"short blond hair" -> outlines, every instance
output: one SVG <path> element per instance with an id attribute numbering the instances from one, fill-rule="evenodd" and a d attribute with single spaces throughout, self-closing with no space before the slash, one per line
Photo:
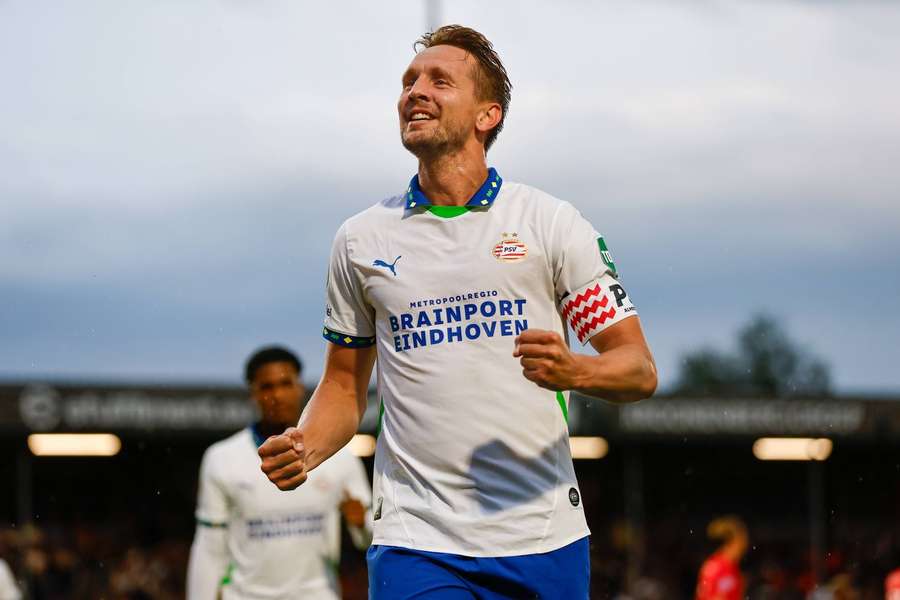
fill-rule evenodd
<path id="1" fill-rule="evenodd" d="M 747 527 L 741 518 L 734 515 L 726 515 L 715 519 L 710 522 L 707 527 L 707 535 L 710 539 L 717 540 L 724 542 L 729 542 L 738 535 L 747 535 Z"/>

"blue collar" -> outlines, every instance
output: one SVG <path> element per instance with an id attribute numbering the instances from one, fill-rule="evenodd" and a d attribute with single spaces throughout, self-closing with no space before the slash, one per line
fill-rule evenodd
<path id="1" fill-rule="evenodd" d="M 252 424 L 251 423 L 250 428 L 254 443 L 256 444 L 258 449 L 266 440 L 260 432 L 258 427 L 259 423 L 256 422 Z"/>
<path id="2" fill-rule="evenodd" d="M 466 204 L 467 207 L 476 207 L 485 208 L 490 207 L 497 196 L 502 185 L 502 180 L 493 167 L 488 170 L 487 179 Z M 419 185 L 418 175 L 415 175 L 412 179 L 406 193 L 406 208 L 410 209 L 418 207 L 428 207 L 433 206 L 431 202 L 422 191 Z"/>

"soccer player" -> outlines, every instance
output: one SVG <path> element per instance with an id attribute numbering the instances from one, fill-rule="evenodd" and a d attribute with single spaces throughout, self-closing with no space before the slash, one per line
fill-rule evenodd
<path id="1" fill-rule="evenodd" d="M 342 447 L 310 477 L 307 485 L 286 494 L 274 488 L 261 473 L 257 449 L 267 437 L 297 422 L 304 393 L 300 360 L 289 350 L 279 347 L 265 347 L 253 354 L 246 363 L 245 374 L 251 396 L 259 408 L 260 420 L 251 426 L 208 448 L 202 460 L 196 513 L 197 527 L 188 565 L 187 600 L 242 599 L 279 599 L 334 600 L 340 597 L 335 571 L 340 552 L 340 513 L 347 522 L 352 541 L 362 550 L 371 542 L 371 516 L 365 507 L 371 504 L 370 485 L 361 461 Z"/>
<path id="2" fill-rule="evenodd" d="M 744 581 L 739 569 L 739 562 L 748 549 L 749 541 L 746 526 L 739 518 L 730 516 L 717 518 L 710 522 L 707 528 L 708 537 L 722 542 L 720 547 L 705 561 L 700 570 L 696 592 L 696 600 L 741 600 L 744 596 Z"/>
<path id="3" fill-rule="evenodd" d="M 417 53 L 402 76 L 398 110 L 402 144 L 418 158 L 418 172 L 401 195 L 385 200 L 344 222 L 334 239 L 327 285 L 324 335 L 328 342 L 322 380 L 297 425 L 261 445 L 262 469 L 280 489 L 291 490 L 316 474 L 315 469 L 355 433 L 366 406 L 366 390 L 376 358 L 380 420 L 374 481 L 374 544 L 367 553 L 371 599 L 438 598 L 587 598 L 589 579 L 588 530 L 570 453 L 567 424 L 569 389 L 616 402 L 630 402 L 652 395 L 656 385 L 655 367 L 633 305 L 620 283 L 605 241 L 573 206 L 532 187 L 504 180 L 485 160 L 503 125 L 512 89 L 504 67 L 488 39 L 472 29 L 453 25 L 422 36 Z M 597 353 L 575 355 L 568 346 L 567 322 L 581 343 L 590 344 Z"/>
<path id="4" fill-rule="evenodd" d="M 0 557 L 0 600 L 20 600 L 21 594 L 12 571 L 4 560 Z"/>
<path id="5" fill-rule="evenodd" d="M 885 600 L 900 600 L 900 567 L 891 572 L 885 579 Z"/>

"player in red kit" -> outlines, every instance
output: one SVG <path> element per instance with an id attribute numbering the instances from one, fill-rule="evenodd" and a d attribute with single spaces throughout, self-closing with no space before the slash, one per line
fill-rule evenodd
<path id="1" fill-rule="evenodd" d="M 738 517 L 722 517 L 714 520 L 708 525 L 707 534 L 711 539 L 723 541 L 721 545 L 704 563 L 700 570 L 696 593 L 696 600 L 743 600 L 745 583 L 739 569 L 739 563 L 749 545 L 747 530 L 743 522 Z"/>
<path id="2" fill-rule="evenodd" d="M 900 567 L 891 572 L 887 577 L 885 581 L 885 600 L 900 600 Z"/>

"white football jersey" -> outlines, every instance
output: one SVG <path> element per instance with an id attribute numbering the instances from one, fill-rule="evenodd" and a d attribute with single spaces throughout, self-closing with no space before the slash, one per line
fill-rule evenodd
<path id="1" fill-rule="evenodd" d="M 261 471 L 257 440 L 251 428 L 247 428 L 211 446 L 205 452 L 201 465 L 196 517 L 200 525 L 227 528 L 227 545 L 230 562 L 226 584 L 222 589 L 222 600 L 254 598 L 335 600 L 340 597 L 336 579 L 336 569 L 340 551 L 340 504 L 347 494 L 370 507 L 371 488 L 362 463 L 345 447 L 310 473 L 308 481 L 293 491 L 284 492 L 273 485 Z"/>
<path id="2" fill-rule="evenodd" d="M 22 596 L 20 591 L 16 583 L 15 577 L 5 561 L 0 558 L 0 600 L 20 600 Z"/>
<path id="3" fill-rule="evenodd" d="M 518 359 L 513 356 L 515 336 L 528 328 L 551 330 L 567 337 L 567 320 L 582 343 L 606 327 L 637 313 L 616 278 L 613 263 L 600 234 L 570 205 L 526 185 L 503 182 L 492 168 L 486 181 L 465 207 L 432 207 L 414 178 L 404 196 L 387 199 L 346 221 L 335 236 L 329 271 L 324 335 L 330 342 L 353 347 L 377 345 L 377 382 L 381 411 L 374 480 L 374 543 L 471 556 L 510 556 L 555 550 L 588 534 L 569 448 L 567 423 L 568 395 L 542 389 L 524 377 Z"/>

